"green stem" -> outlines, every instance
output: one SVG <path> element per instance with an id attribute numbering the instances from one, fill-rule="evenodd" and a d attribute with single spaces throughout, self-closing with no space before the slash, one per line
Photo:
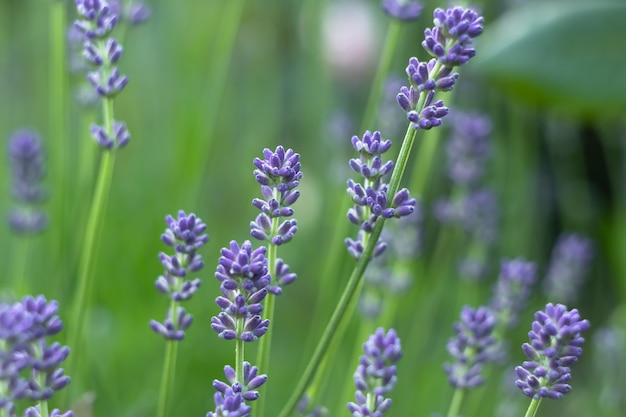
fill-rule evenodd
<path id="1" fill-rule="evenodd" d="M 383 84 L 388 75 L 394 53 L 395 53 L 402 25 L 399 22 L 391 21 L 389 25 L 385 40 L 376 72 L 369 95 L 364 115 L 361 124 L 361 132 L 371 128 L 378 116 L 379 104 L 384 89 Z M 333 235 L 329 245 L 324 264 L 324 269 L 321 274 L 323 281 L 319 284 L 325 288 L 333 288 L 335 274 L 332 272 L 340 270 L 339 266 L 340 261 L 344 259 L 344 253 L 343 247 L 344 237 L 348 235 L 351 224 L 345 220 L 345 214 L 350 206 L 350 200 L 342 199 L 334 217 L 338 222 L 333 229 Z M 318 297 L 313 311 L 319 314 L 325 307 L 325 301 L 322 297 Z"/>
<path id="2" fill-rule="evenodd" d="M 59 219 L 59 224 L 52 228 L 52 233 L 62 235 L 65 231 L 67 215 L 67 186 L 66 181 L 69 177 L 67 171 L 74 165 L 69 162 L 69 145 L 65 131 L 66 123 L 66 110 L 68 83 L 68 74 L 66 68 L 66 42 L 65 38 L 66 30 L 66 1 L 50 0 L 49 25 L 49 46 L 50 50 L 49 61 L 49 94 L 48 101 L 49 133 L 52 152 L 51 159 L 53 164 L 51 171 L 54 176 L 53 218 Z M 57 242 L 54 246 L 61 263 L 65 261 L 67 245 L 67 240 L 58 235 L 53 241 Z"/>
<path id="3" fill-rule="evenodd" d="M 540 404 L 541 400 L 532 399 L 530 404 L 526 412 L 525 417 L 534 417 L 536 414 Z"/>
<path id="4" fill-rule="evenodd" d="M 164 417 L 167 415 L 174 384 L 177 356 L 178 340 L 166 340 L 166 350 L 164 360 L 164 364 L 161 381 L 157 409 L 157 417 Z M 172 322 L 177 324 L 178 320 L 178 302 L 172 300 L 170 308 L 172 316 Z"/>
<path id="5" fill-rule="evenodd" d="M 115 149 L 103 152 L 94 193 L 88 217 L 83 244 L 80 256 L 78 272 L 78 289 L 73 302 L 73 309 L 68 330 L 68 345 L 75 349 L 75 353 L 81 351 L 79 344 L 88 319 L 86 313 L 91 300 L 95 258 L 104 220 L 104 215 L 112 180 L 115 162 Z M 108 98 L 103 100 L 103 123 L 107 134 L 113 137 L 113 100 Z M 78 355 L 74 354 L 69 357 L 67 368 L 68 374 L 73 374 Z"/>
<path id="6" fill-rule="evenodd" d="M 270 360 L 271 342 L 274 325 L 273 320 L 276 295 L 269 293 L 265 299 L 264 318 L 270 320 L 270 325 L 265 335 L 262 336 L 259 342 L 259 348 L 257 354 L 257 363 L 255 364 L 260 371 L 268 373 Z M 268 246 L 267 256 L 268 264 L 270 271 L 272 283 L 275 283 L 276 277 L 276 270 L 277 246 L 271 243 Z M 264 393 L 256 400 L 256 405 L 252 410 L 252 416 L 264 416 L 265 399 L 267 395 L 267 388 L 263 387 Z M 272 231 L 270 235 L 274 237 L 278 224 L 278 218 L 272 219 Z"/>
<path id="7" fill-rule="evenodd" d="M 236 328 L 237 326 L 237 337 L 235 340 L 236 345 L 235 346 L 235 365 L 236 381 L 240 382 L 243 386 L 243 382 L 244 378 L 243 375 L 244 351 L 244 343 L 241 339 L 240 336 L 243 331 L 244 325 L 244 321 L 242 318 L 238 318 Z"/>
<path id="8" fill-rule="evenodd" d="M 454 392 L 453 397 L 448 410 L 447 417 L 456 417 L 458 414 L 464 395 L 465 391 L 464 390 L 460 388 L 456 388 Z"/>
<path id="9" fill-rule="evenodd" d="M 337 305 L 308 364 L 291 396 L 279 416 L 288 417 L 295 408 L 299 400 L 314 377 L 318 365 L 326 353 L 335 334 L 338 326 L 343 317 L 352 298 L 356 293 L 356 289 L 372 256 L 375 247 L 384 226 L 384 218 L 379 218 L 366 246 L 353 271 Z M 407 130 L 400 152 L 398 156 L 388 189 L 388 195 L 392 196 L 396 194 L 403 174 L 406 168 L 411 148 L 415 140 L 416 130 L 410 125 Z"/>
<path id="10" fill-rule="evenodd" d="M 39 412 L 40 417 L 49 417 L 48 402 L 49 401 L 39 401 L 39 408 L 40 414 Z"/>

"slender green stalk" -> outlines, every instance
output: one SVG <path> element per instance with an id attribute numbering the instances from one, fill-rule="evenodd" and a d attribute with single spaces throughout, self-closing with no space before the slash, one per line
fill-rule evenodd
<path id="1" fill-rule="evenodd" d="M 161 381 L 157 409 L 156 417 L 166 417 L 169 408 L 171 395 L 173 390 L 177 357 L 178 340 L 167 340 L 164 360 L 164 364 Z M 170 310 L 172 315 L 172 323 L 178 323 L 178 302 L 171 300 Z"/>
<path id="2" fill-rule="evenodd" d="M 269 367 L 272 335 L 274 326 L 273 321 L 275 307 L 276 295 L 269 293 L 265 299 L 264 314 L 264 318 L 270 320 L 270 325 L 267 330 L 266 334 L 261 337 L 259 341 L 259 348 L 257 354 L 257 363 L 254 365 L 262 372 L 269 372 Z M 277 246 L 271 243 L 268 246 L 267 256 L 268 264 L 272 280 L 276 279 L 276 270 Z M 265 399 L 267 395 L 267 388 L 264 388 L 265 393 L 257 399 L 255 406 L 252 410 L 252 416 L 264 416 Z M 278 217 L 272 220 L 272 229 L 270 235 L 274 236 L 278 227 Z"/>
<path id="3" fill-rule="evenodd" d="M 540 404 L 541 400 L 532 399 L 530 404 L 525 414 L 525 417 L 534 417 L 536 414 Z"/>
<path id="4" fill-rule="evenodd" d="M 90 303 L 94 271 L 94 265 L 101 232 L 104 221 L 104 215 L 112 180 L 115 162 L 115 149 L 103 152 L 93 197 L 88 217 L 83 244 L 80 256 L 78 272 L 78 289 L 75 295 L 72 314 L 70 318 L 70 324 L 68 328 L 68 345 L 73 347 L 77 353 L 81 351 L 79 344 L 88 319 L 86 314 Z M 103 100 L 103 122 L 107 133 L 113 138 L 113 104 L 112 99 L 107 98 Z M 78 355 L 72 355 L 68 359 L 67 372 L 72 375 Z"/>
<path id="5" fill-rule="evenodd" d="M 39 401 L 39 412 L 40 417 L 49 417 L 48 401 Z"/>
<path id="6" fill-rule="evenodd" d="M 331 342 L 352 298 L 356 293 L 357 286 L 361 281 L 366 268 L 371 258 L 383 228 L 385 219 L 381 217 L 377 221 L 376 226 L 371 234 L 370 239 L 355 267 L 332 315 L 308 364 L 291 396 L 278 417 L 288 417 L 295 408 L 299 400 L 313 379 L 317 370 L 317 366 L 327 352 Z M 388 195 L 394 196 L 398 190 L 402 174 L 405 170 L 407 165 L 410 151 L 416 136 L 416 131 L 410 124 L 408 128 L 397 159 L 388 190 Z"/>
<path id="7" fill-rule="evenodd" d="M 244 351 L 244 343 L 239 336 L 235 340 L 235 365 L 236 381 L 237 381 L 243 384 L 243 375 Z M 237 328 L 237 334 L 239 335 L 243 332 L 244 324 L 244 320 L 238 317 L 236 326 Z"/>
<path id="8" fill-rule="evenodd" d="M 74 165 L 69 162 L 70 158 L 69 152 L 70 148 L 66 132 L 68 77 L 66 66 L 66 2 L 59 0 L 48 0 L 49 6 L 49 79 L 48 83 L 49 89 L 48 103 L 49 135 L 51 146 L 51 171 L 54 183 L 54 196 L 51 209 L 54 217 L 59 222 L 51 230 L 55 244 L 56 257 L 60 261 L 62 270 L 66 271 L 67 245 L 68 239 L 62 236 L 66 231 L 68 215 L 67 204 L 67 182 L 71 175 L 68 171 Z"/>
<path id="9" fill-rule="evenodd" d="M 453 397 L 448 410 L 447 417 L 454 417 L 458 416 L 458 414 L 464 396 L 465 390 L 460 388 L 456 388 L 454 392 Z"/>
<path id="10" fill-rule="evenodd" d="M 379 105 L 384 89 L 384 82 L 388 76 L 393 56 L 396 50 L 402 25 L 398 22 L 392 20 L 389 25 L 378 65 L 370 91 L 363 119 L 359 131 L 364 132 L 367 128 L 371 129 L 378 117 Z M 336 275 L 332 272 L 341 269 L 337 266 L 344 258 L 344 253 L 342 249 L 344 237 L 348 235 L 351 224 L 345 220 L 345 214 L 350 205 L 349 200 L 342 199 L 339 205 L 336 209 L 338 212 L 333 218 L 339 219 L 333 230 L 333 236 L 330 242 L 327 253 L 325 257 L 324 268 L 320 275 L 324 281 L 320 285 L 329 289 Z M 314 310 L 318 315 L 324 308 L 324 300 L 318 296 Z"/>

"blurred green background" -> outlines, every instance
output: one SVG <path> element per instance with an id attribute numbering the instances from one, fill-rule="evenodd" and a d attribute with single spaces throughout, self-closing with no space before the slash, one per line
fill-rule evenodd
<path id="1" fill-rule="evenodd" d="M 258 214 L 249 202 L 260 193 L 252 174 L 252 161 L 266 147 L 287 146 L 302 154 L 302 196 L 295 207 L 299 230 L 293 242 L 281 248 L 279 254 L 299 276 L 277 301 L 272 357 L 268 376 L 268 416 L 277 415 L 305 365 L 353 267 L 337 230 L 355 234 L 354 228 L 343 226 L 348 199 L 345 193 L 351 135 L 357 135 L 389 22 L 374 0 L 151 1 L 152 18 L 143 25 L 123 29 L 125 52 L 118 66 L 131 82 L 115 101 L 115 118 L 126 122 L 132 137 L 130 145 L 119 151 L 97 260 L 93 303 L 85 346 L 81 371 L 73 376 L 72 399 L 88 391 L 96 394 L 93 416 L 153 416 L 165 345 L 148 327 L 149 319 L 162 320 L 169 302 L 153 288 L 162 269 L 156 254 L 167 249 L 158 238 L 165 228 L 164 216 L 182 210 L 196 213 L 207 223 L 210 242 L 201 250 L 205 263 L 202 288 L 186 307 L 196 319 L 180 346 L 172 416 L 203 415 L 214 407 L 212 382 L 234 358 L 233 345 L 218 338 L 210 328 L 210 317 L 217 314 L 218 281 L 212 277 L 222 246 L 249 238 L 249 222 Z M 626 2 L 491 1 L 479 4 L 485 15 L 485 33 L 476 44 L 477 58 L 462 70 L 451 107 L 486 112 L 492 119 L 494 152 L 487 181 L 497 192 L 501 206 L 500 237 L 490 260 L 491 278 L 478 283 L 459 280 L 454 263 L 466 244 L 462 236 L 445 248 L 444 265 L 429 261 L 441 230 L 431 213 L 434 201 L 448 192 L 443 147 L 448 132 L 444 131 L 422 201 L 424 213 L 424 252 L 415 258 L 415 285 L 395 302 L 398 313 L 394 321 L 405 351 L 389 416 L 423 416 L 445 411 L 452 394 L 441 366 L 448 358 L 445 346 L 462 305 L 486 303 L 502 257 L 521 257 L 538 262 L 540 278 L 545 273 L 552 246 L 560 232 L 580 232 L 594 239 L 597 253 L 577 306 L 595 329 L 610 325 L 626 331 L 626 195 L 624 182 L 626 81 Z M 77 264 L 92 187 L 89 155 L 99 154 L 85 127 L 99 110 L 79 105 L 73 98 L 84 77 L 73 73 L 67 79 L 66 135 L 55 138 L 51 115 L 58 104 L 51 76 L 51 0 L 0 0 L 0 139 L 5 150 L 11 131 L 28 126 L 41 132 L 47 150 L 50 230 L 31 240 L 26 270 L 29 292 L 60 300 L 62 319 L 67 320 L 75 288 Z M 623 416 L 626 410 L 606 399 L 611 387 L 626 387 L 610 373 L 625 367 L 626 348 L 608 361 L 589 342 L 582 360 L 574 369 L 573 392 L 560 402 L 544 402 L 540 415 Z M 488 384 L 468 396 L 462 415 L 506 415 L 497 405 L 504 400 L 511 415 L 522 415 L 529 401 L 512 386 L 511 367 L 490 370 Z M 319 399 L 334 414 L 348 415 L 342 395 L 357 365 L 352 355 L 360 319 L 356 316 L 331 364 L 332 372 Z M 429 0 L 419 21 L 403 25 L 389 76 L 403 81 L 408 57 L 427 58 L 420 45 L 424 28 L 432 26 L 432 9 L 447 5 Z M 394 140 L 396 153 L 407 123 L 402 110 L 393 108 L 395 90 L 381 101 L 381 120 L 369 127 Z M 12 264 L 21 238 L 0 227 L 0 274 L 5 294 L 11 294 Z M 539 285 L 511 340 L 511 364 L 524 360 L 518 346 L 525 340 L 534 312 L 547 302 Z M 7 157 L 0 160 L 0 213 L 6 213 L 12 205 Z M 341 251 L 342 261 L 330 271 L 324 268 L 331 251 Z M 68 23 L 76 17 L 73 2 L 66 2 Z M 247 346 L 246 358 L 253 361 L 257 346 Z"/>

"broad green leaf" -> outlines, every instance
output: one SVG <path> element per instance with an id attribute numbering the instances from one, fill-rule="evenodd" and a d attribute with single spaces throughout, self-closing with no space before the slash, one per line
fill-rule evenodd
<path id="1" fill-rule="evenodd" d="M 487 25 L 483 34 L 476 44 L 477 55 L 471 67 L 509 94 L 537 105 L 553 108 L 576 115 L 594 118 L 617 117 L 626 110 L 626 2 L 594 2 L 586 3 L 570 2 L 533 3 L 510 11 L 491 24 Z"/>

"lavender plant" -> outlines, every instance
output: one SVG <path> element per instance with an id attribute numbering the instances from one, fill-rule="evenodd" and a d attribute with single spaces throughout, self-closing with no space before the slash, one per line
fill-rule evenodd
<path id="1" fill-rule="evenodd" d="M 152 319 L 149 324 L 153 331 L 163 336 L 166 340 L 166 350 L 157 411 L 157 416 L 165 416 L 174 379 L 174 365 L 176 361 L 178 341 L 183 340 L 186 330 L 192 325 L 193 317 L 179 303 L 189 300 L 199 289 L 201 282 L 200 278 L 186 279 L 188 275 L 200 271 L 204 265 L 202 257 L 197 251 L 208 242 L 209 238 L 205 232 L 206 224 L 193 213 L 188 215 L 181 209 L 176 219 L 168 214 L 165 219 L 168 226 L 161 236 L 162 242 L 174 250 L 174 255 L 168 255 L 163 252 L 159 253 L 159 258 L 165 270 L 163 274 L 157 278 L 155 285 L 158 291 L 170 298 L 170 305 L 168 309 L 166 318 L 162 323 Z"/>
<path id="2" fill-rule="evenodd" d="M 460 408 L 465 391 L 479 386 L 485 381 L 481 374 L 484 364 L 495 360 L 494 348 L 496 341 L 492 334 L 496 323 L 496 317 L 489 308 L 481 307 L 474 309 L 468 306 L 464 306 L 461 312 L 461 321 L 454 324 L 456 336 L 449 340 L 447 347 L 449 353 L 454 358 L 454 362 L 445 364 L 444 368 L 447 374 L 449 383 L 456 389 L 449 407 L 448 416 L 456 416 Z"/>
<path id="3" fill-rule="evenodd" d="M 215 397 L 216 410 L 206 416 L 215 416 L 234 415 L 247 416 L 250 408 L 245 401 L 253 401 L 259 398 L 257 390 L 266 380 L 266 375 L 257 375 L 257 368 L 244 360 L 244 342 L 255 342 L 267 332 L 270 321 L 261 317 L 263 307 L 261 303 L 268 294 L 271 277 L 268 272 L 268 264 L 265 246 L 253 250 L 251 241 L 244 241 L 241 246 L 235 241 L 231 241 L 230 247 L 222 249 L 215 275 L 220 283 L 221 296 L 216 297 L 216 303 L 222 311 L 211 319 L 211 327 L 223 340 L 235 340 L 235 367 L 225 366 L 225 374 L 230 385 L 220 381 L 214 381 L 213 386 L 218 392 Z"/>
<path id="4" fill-rule="evenodd" d="M 252 201 L 253 206 L 262 211 L 250 224 L 251 236 L 258 240 L 267 242 L 267 258 L 270 280 L 267 289 L 269 293 L 265 301 L 265 316 L 269 322 L 273 319 L 275 303 L 274 296 L 282 294 L 282 287 L 293 282 L 297 276 L 283 260 L 277 257 L 278 247 L 291 241 L 297 231 L 297 221 L 292 218 L 294 211 L 291 206 L 299 199 L 300 192 L 297 188 L 302 177 L 300 155 L 292 150 L 278 146 L 274 152 L 266 148 L 263 152 L 264 159 L 254 158 L 254 175 L 256 180 L 261 186 L 262 199 L 256 198 Z M 268 335 L 261 340 L 257 360 L 260 367 L 264 370 L 268 368 L 272 334 L 272 328 L 267 328 Z M 264 407 L 264 400 L 260 399 L 257 410 L 262 414 Z"/>
<path id="5" fill-rule="evenodd" d="M 93 138 L 104 151 L 100 162 L 98 175 L 88 216 L 78 270 L 78 288 L 75 294 L 68 339 L 73 347 L 80 341 L 85 321 L 85 317 L 90 298 L 89 290 L 92 286 L 91 281 L 94 274 L 93 267 L 95 256 L 95 249 L 98 243 L 114 169 L 116 151 L 129 143 L 130 135 L 125 124 L 114 119 L 113 99 L 127 86 L 128 78 L 119 71 L 117 64 L 123 54 L 123 47 L 111 35 L 119 20 L 119 15 L 115 14 L 106 0 L 76 0 L 76 9 L 80 18 L 74 24 L 82 33 L 85 38 L 83 46 L 83 55 L 86 61 L 95 68 L 85 76 L 102 100 L 102 123 L 92 125 L 90 130 Z M 67 368 L 73 368 L 71 362 Z"/>
<path id="6" fill-rule="evenodd" d="M 442 100 L 435 101 L 437 93 L 451 91 L 458 77 L 453 71 L 455 67 L 465 64 L 476 54 L 472 46 L 472 39 L 481 34 L 483 19 L 474 10 L 458 7 L 448 10 L 436 9 L 434 13 L 435 28 L 425 30 L 425 39 L 421 46 L 434 58 L 427 63 L 421 63 L 415 58 L 410 58 L 407 73 L 411 84 L 409 88 L 403 87 L 397 97 L 399 105 L 407 112 L 407 118 L 410 122 L 388 185 L 383 186 L 377 181 L 384 166 L 380 156 L 390 145 L 377 134 L 366 131 L 361 141 L 358 137 L 353 137 L 353 147 L 363 155 L 363 159 L 351 163 L 365 179 L 364 186 L 349 186 L 360 207 L 367 207 L 369 217 L 362 216 L 361 230 L 372 229 L 368 237 L 362 236 L 358 240 L 364 243 L 362 252 L 357 245 L 352 245 L 359 259 L 323 334 L 299 382 L 280 415 L 286 417 L 293 411 L 313 377 L 318 363 L 325 354 L 338 326 L 344 315 L 369 262 L 376 252 L 381 252 L 379 238 L 386 219 L 402 213 L 398 208 L 410 206 L 408 192 L 398 192 L 401 179 L 406 169 L 411 149 L 418 131 L 438 126 L 448 112 Z M 359 219 L 362 214 L 355 210 Z M 375 179 L 370 185 L 371 175 Z"/>
<path id="7" fill-rule="evenodd" d="M 44 161 L 43 145 L 39 136 L 36 132 L 28 130 L 22 130 L 14 132 L 9 139 L 8 150 L 8 157 L 11 170 L 11 189 L 16 205 L 8 212 L 8 222 L 9 228 L 14 234 L 22 236 L 15 245 L 16 250 L 12 257 L 10 276 L 15 291 L 22 292 L 24 288 L 25 272 L 29 257 L 30 236 L 40 233 L 45 230 L 48 225 L 48 216 L 41 206 L 48 198 L 47 192 L 42 183 L 44 178 L 46 169 Z"/>

